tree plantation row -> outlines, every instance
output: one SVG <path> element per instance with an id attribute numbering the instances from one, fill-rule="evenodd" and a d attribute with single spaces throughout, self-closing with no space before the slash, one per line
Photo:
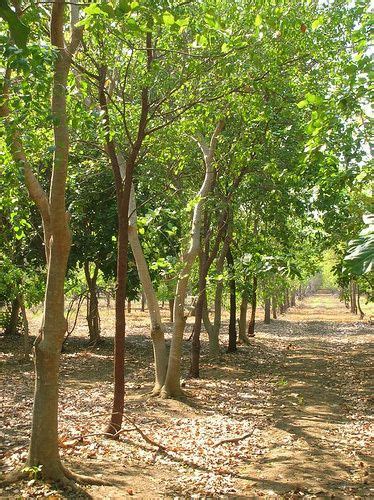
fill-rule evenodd
<path id="1" fill-rule="evenodd" d="M 2 272 L 0 286 L 4 335 L 16 334 L 21 324 L 25 335 L 25 350 L 28 358 L 27 310 L 43 302 L 42 322 L 33 346 L 36 376 L 31 437 L 27 467 L 41 467 L 43 477 L 66 484 L 73 480 L 87 480 L 64 468 L 59 457 L 57 422 L 59 363 L 62 346 L 73 330 L 80 307 L 86 301 L 89 343 L 101 348 L 99 296 L 115 299 L 113 407 L 105 433 L 115 439 L 121 430 L 125 405 L 124 347 L 127 309 L 135 299 L 147 304 L 154 357 L 154 384 L 152 395 L 168 398 L 182 397 L 181 376 L 188 369 L 190 377 L 199 377 L 202 327 L 207 331 L 211 357 L 222 355 L 222 309 L 230 314 L 227 351 L 236 352 L 237 342 L 248 343 L 255 333 L 256 308 L 263 305 L 266 323 L 321 285 L 337 288 L 353 312 L 364 316 L 364 303 L 372 299 L 373 221 L 370 211 L 369 112 L 369 3 L 359 0 L 353 2 L 208 0 L 199 2 L 143 1 L 66 2 L 62 0 L 34 2 L 15 0 L 1 3 L 1 144 Z M 190 367 L 180 366 L 187 318 L 194 312 Z M 166 345 L 160 306 L 161 301 L 169 303 L 172 325 L 171 344 Z"/>

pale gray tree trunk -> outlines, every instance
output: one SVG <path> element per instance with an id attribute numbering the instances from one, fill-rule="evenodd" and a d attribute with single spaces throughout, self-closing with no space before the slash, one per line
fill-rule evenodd
<path id="1" fill-rule="evenodd" d="M 197 201 L 193 213 L 190 245 L 188 250 L 182 257 L 183 264 L 182 271 L 180 272 L 176 288 L 174 307 L 174 325 L 167 372 L 165 382 L 161 392 L 163 397 L 177 397 L 181 395 L 182 391 L 180 385 L 181 365 L 182 343 L 186 320 L 184 312 L 188 283 L 193 264 L 198 254 L 200 246 L 200 237 L 203 205 L 206 198 L 212 189 L 215 173 L 213 165 L 214 155 L 218 141 L 218 137 L 223 128 L 223 120 L 217 124 L 209 145 L 206 145 L 203 139 L 199 139 L 198 143 L 204 155 L 205 171 L 205 175 L 203 183 L 197 197 Z"/>

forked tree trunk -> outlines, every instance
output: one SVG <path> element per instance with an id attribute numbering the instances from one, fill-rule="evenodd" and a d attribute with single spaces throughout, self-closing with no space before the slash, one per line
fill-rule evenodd
<path id="1" fill-rule="evenodd" d="M 255 275 L 253 278 L 252 286 L 251 307 L 251 314 L 250 319 L 248 325 L 248 337 L 254 337 L 255 335 L 255 319 L 257 304 L 257 278 Z"/>
<path id="2" fill-rule="evenodd" d="M 20 305 L 18 297 L 17 297 L 12 301 L 11 306 L 11 311 L 10 315 L 9 320 L 4 331 L 4 335 L 11 335 L 13 336 L 18 334 L 18 329 L 17 331 L 18 326 L 20 307 Z"/>
<path id="3" fill-rule="evenodd" d="M 277 308 L 276 297 L 274 296 L 272 296 L 272 315 L 273 319 L 277 319 Z"/>
<path id="4" fill-rule="evenodd" d="M 233 255 L 229 246 L 226 257 L 230 275 L 229 279 L 230 301 L 230 308 L 229 331 L 229 339 L 227 352 L 235 352 L 237 349 L 237 342 L 236 319 L 236 288 L 234 262 Z"/>
<path id="5" fill-rule="evenodd" d="M 271 301 L 269 297 L 266 297 L 264 303 L 264 323 L 266 324 L 270 324 L 271 320 Z"/>
<path id="6" fill-rule="evenodd" d="M 91 277 L 89 262 L 84 262 L 84 270 L 87 284 L 88 288 L 87 307 L 87 321 L 89 332 L 89 341 L 90 345 L 96 345 L 100 340 L 100 325 L 99 306 L 98 302 L 97 287 L 98 267 L 95 263 L 94 268 L 93 274 Z"/>
<path id="7" fill-rule="evenodd" d="M 249 344 L 249 340 L 247 336 L 247 317 L 248 303 L 248 299 L 247 292 L 243 292 L 240 308 L 239 327 L 239 340 L 245 344 Z"/>
<path id="8" fill-rule="evenodd" d="M 64 32 L 64 0 L 57 0 L 53 3 L 50 23 L 51 43 L 56 52 L 53 74 L 52 103 L 51 108 L 53 118 L 54 140 L 54 158 L 50 185 L 49 200 L 34 174 L 26 158 L 19 131 L 13 128 L 11 140 L 12 154 L 15 161 L 23 165 L 26 186 L 42 217 L 45 249 L 47 265 L 47 278 L 42 326 L 35 342 L 35 387 L 30 446 L 27 462 L 28 467 L 42 467 L 41 472 L 44 478 L 60 482 L 66 482 L 66 471 L 62 466 L 59 455 L 58 442 L 58 382 L 60 354 L 64 336 L 67 326 L 64 314 L 64 283 L 68 257 L 71 245 L 71 236 L 68 224 L 69 217 L 65 210 L 65 195 L 69 146 L 69 137 L 66 106 L 66 92 L 68 75 L 72 57 L 81 40 L 82 28 L 73 28 L 69 46 L 65 47 Z M 4 86 L 1 115 L 7 117 L 9 113 L 6 100 L 7 92 Z"/>
<path id="9" fill-rule="evenodd" d="M 219 135 L 223 128 L 223 121 L 220 121 L 216 127 L 211 139 L 209 147 L 202 139 L 198 141 L 200 147 L 204 155 L 205 169 L 205 177 L 197 198 L 197 202 L 194 208 L 192 222 L 191 240 L 189 248 L 182 258 L 183 262 L 183 266 L 177 282 L 174 306 L 174 326 L 165 383 L 161 393 L 163 397 L 177 397 L 181 395 L 182 391 L 180 385 L 181 365 L 182 343 L 186 320 L 184 312 L 188 283 L 193 264 L 198 254 L 200 246 L 200 237 L 202 213 L 205 198 L 211 191 L 214 179 L 215 172 L 212 165 Z"/>

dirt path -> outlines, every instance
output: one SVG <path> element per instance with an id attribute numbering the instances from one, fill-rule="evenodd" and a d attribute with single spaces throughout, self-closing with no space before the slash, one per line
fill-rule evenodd
<path id="1" fill-rule="evenodd" d="M 245 472 L 255 481 L 258 489 L 268 493 L 274 492 L 280 494 L 299 490 L 306 493 L 367 496 L 374 493 L 370 488 L 369 464 L 372 459 L 369 447 L 371 415 L 369 382 L 373 375 L 368 326 L 361 323 L 352 322 L 352 318 L 334 296 L 316 295 L 298 308 L 293 309 L 285 318 L 281 331 L 271 331 L 265 336 L 275 335 L 281 343 L 288 342 L 284 362 L 276 364 L 275 371 L 281 379 L 272 399 L 272 423 L 269 434 L 270 445 L 266 454 L 246 468 Z"/>
<path id="2" fill-rule="evenodd" d="M 87 493 L 94 498 L 171 498 L 178 496 L 249 498 L 259 496 L 275 496 L 286 498 L 329 496 L 374 497 L 374 490 L 370 483 L 369 467 L 371 459 L 369 441 L 373 422 L 370 411 L 370 378 L 373 374 L 370 353 L 370 327 L 350 314 L 334 295 L 313 296 L 268 326 L 258 322 L 256 337 L 250 346 L 241 346 L 237 354 L 224 354 L 218 363 L 210 360 L 203 344 L 202 379 L 186 381 L 187 400 L 182 402 L 151 399 L 147 396 L 152 378 L 151 349 L 143 318 L 133 318 L 132 333 L 127 340 L 127 413 L 148 436 L 165 446 L 167 451 L 163 453 L 148 445 L 138 433 L 130 430 L 115 443 L 100 436 L 86 436 L 101 430 L 107 420 L 111 401 L 111 339 L 99 350 L 87 350 L 81 338 L 73 339 L 67 353 L 63 355 L 61 402 L 61 449 L 64 461 L 76 471 L 108 478 L 114 486 L 88 488 Z M 32 365 L 18 365 L 13 352 L 22 345 L 5 345 L 3 376 L 5 418 L 4 423 L 4 470 L 16 467 L 26 457 L 33 379 Z M 60 492 L 38 481 L 32 485 L 24 483 L 3 491 L 2 496 L 31 498 L 46 495 L 74 497 Z M 236 443 L 218 444 L 222 439 L 249 436 Z M 188 366 L 190 344 L 186 341 L 184 367 Z"/>

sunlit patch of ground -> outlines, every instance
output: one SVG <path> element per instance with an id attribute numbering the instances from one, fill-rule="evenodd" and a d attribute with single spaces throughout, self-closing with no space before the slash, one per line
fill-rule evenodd
<path id="1" fill-rule="evenodd" d="M 370 488 L 370 438 L 373 427 L 369 384 L 372 374 L 373 362 L 370 356 L 372 327 L 353 316 L 333 295 L 314 295 L 267 326 L 261 320 L 263 312 L 259 310 L 256 336 L 249 346 L 240 346 L 236 354 L 223 354 L 219 360 L 209 359 L 205 334 L 203 338 L 201 379 L 186 381 L 186 401 L 176 401 L 148 398 L 153 372 L 151 343 L 149 338 L 147 313 L 134 309 L 128 317 L 129 333 L 126 343 L 126 412 L 149 438 L 165 447 L 167 451 L 161 451 L 148 443 L 126 422 L 127 431 L 115 442 L 106 440 L 101 434 L 110 412 L 112 393 L 112 338 L 114 326 L 114 311 L 102 304 L 101 313 L 104 343 L 97 348 L 88 348 L 85 312 L 81 311 L 77 326 L 62 356 L 60 403 L 60 443 L 63 459 L 72 468 L 83 473 L 105 477 L 113 483 L 113 487 L 92 487 L 87 490 L 93 498 L 152 498 L 195 495 L 218 497 L 280 496 L 285 498 L 303 495 L 310 498 L 325 496 L 371 497 L 374 493 Z M 33 364 L 19 364 L 16 359 L 22 348 L 22 341 L 4 341 L 2 376 L 4 423 L 3 455 L 4 471 L 17 467 L 26 458 L 32 404 Z M 31 498 L 51 495 L 59 498 L 63 493 L 41 482 L 29 480 L 2 492 L 3 496 Z M 31 332 L 36 335 L 40 320 L 40 311 L 30 315 Z M 188 370 L 190 342 L 184 341 L 184 375 Z M 168 339 L 171 331 L 167 309 L 163 309 Z M 222 342 L 227 343 L 227 322 L 223 326 Z M 223 439 L 244 438 L 239 441 L 219 444 Z M 187 339 L 194 319 L 189 318 Z"/>

